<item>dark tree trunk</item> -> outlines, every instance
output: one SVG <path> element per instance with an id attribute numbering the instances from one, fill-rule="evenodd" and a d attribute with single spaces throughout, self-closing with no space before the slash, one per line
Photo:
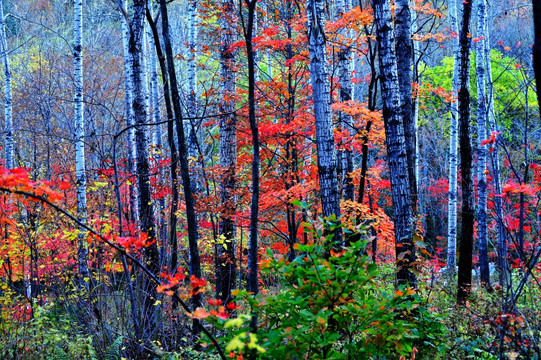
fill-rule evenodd
<path id="1" fill-rule="evenodd" d="M 160 0 L 160 7 L 162 22 L 162 33 L 164 46 L 166 54 L 167 68 L 174 114 L 179 147 L 179 158 L 182 182 L 186 207 L 186 213 L 188 232 L 189 262 L 189 273 L 197 278 L 201 278 L 201 274 L 200 257 L 198 247 L 198 225 L 195 210 L 195 203 L 191 186 L 188 161 L 184 128 L 183 123 L 183 118 L 174 63 L 174 59 L 170 37 L 167 7 L 167 0 Z M 200 292 L 192 297 L 192 305 L 193 309 L 201 306 L 202 302 Z M 194 318 L 194 333 L 198 333 L 200 325 L 198 320 Z"/>
<path id="2" fill-rule="evenodd" d="M 388 158 L 394 213 L 395 234 L 397 265 L 397 283 L 407 283 L 416 288 L 416 277 L 411 268 L 416 259 L 415 248 L 413 240 L 413 212 L 408 167 L 407 150 L 402 118 L 402 111 L 399 82 L 398 80 L 394 38 L 389 0 L 373 0 L 374 18 L 376 26 L 376 38 L 378 43 L 381 85 L 383 102 L 383 117 L 385 125 L 387 154 Z"/>
<path id="3" fill-rule="evenodd" d="M 223 99 L 221 111 L 224 115 L 220 117 L 220 164 L 224 172 L 220 185 L 220 202 L 221 206 L 220 225 L 220 234 L 223 238 L 223 243 L 217 244 L 217 260 L 216 291 L 217 297 L 227 304 L 231 299 L 231 292 L 235 284 L 236 273 L 235 246 L 236 227 L 235 223 L 236 201 L 234 194 L 236 185 L 235 168 L 237 160 L 236 131 L 236 121 L 234 96 L 236 87 L 235 66 L 235 51 L 231 46 L 234 42 L 233 36 L 235 25 L 235 8 L 233 0 L 222 0 L 222 6 L 220 60 Z"/>
<path id="4" fill-rule="evenodd" d="M 249 121 L 252 138 L 253 159 L 252 162 L 252 192 L 249 235 L 248 269 L 249 273 L 247 284 L 247 290 L 255 295 L 258 293 L 258 236 L 259 192 L 260 160 L 259 148 L 260 149 L 258 126 L 256 119 L 255 96 L 255 55 L 252 41 L 255 22 L 255 12 L 257 0 L 244 0 L 247 7 L 247 18 L 245 19 L 241 7 L 240 11 L 243 27 L 248 63 L 248 91 Z M 253 313 L 251 321 L 252 332 L 257 330 L 257 314 Z"/>
<path id="5" fill-rule="evenodd" d="M 170 169 L 172 194 L 170 216 L 170 224 L 169 245 L 171 249 L 170 271 L 176 272 L 178 264 L 178 244 L 176 235 L 177 215 L 179 198 L 177 166 L 178 164 L 178 155 L 174 138 L 175 137 L 174 126 L 174 117 L 171 102 L 168 77 L 167 68 L 165 62 L 165 58 L 161 48 L 158 30 L 149 10 L 147 8 L 146 17 L 151 29 L 162 76 L 164 100 L 168 122 L 167 125 L 167 137 L 171 155 L 171 160 Z"/>
<path id="6" fill-rule="evenodd" d="M 459 111 L 459 138 L 461 163 L 462 183 L 461 185 L 463 198 L 462 207 L 462 223 L 461 240 L 459 248 L 459 261 L 457 302 L 461 304 L 465 302 L 471 291 L 472 271 L 472 261 L 475 205 L 474 187 L 472 166 L 473 162 L 470 125 L 470 103 L 469 80 L 471 38 L 469 34 L 472 6 L 472 0 L 463 3 L 463 8 L 459 42 L 460 42 L 459 81 L 458 103 Z"/>
<path id="7" fill-rule="evenodd" d="M 408 163 L 412 165 L 408 167 L 412 205 L 415 212 L 417 205 L 417 191 L 415 165 L 416 152 L 415 154 L 416 144 L 415 127 L 413 114 L 412 91 L 412 76 L 413 54 L 412 34 L 411 32 L 412 24 L 410 2 L 409 0 L 396 0 L 395 3 L 396 8 L 395 13 L 395 40 L 397 64 L 398 76 L 400 91 L 400 95 L 403 113 L 402 113 Z"/>

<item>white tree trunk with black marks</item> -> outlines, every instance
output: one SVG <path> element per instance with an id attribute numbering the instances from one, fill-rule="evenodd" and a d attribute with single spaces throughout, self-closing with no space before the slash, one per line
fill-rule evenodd
<path id="1" fill-rule="evenodd" d="M 457 181 L 458 165 L 458 102 L 454 99 L 451 105 L 449 151 L 449 170 L 448 219 L 447 242 L 447 268 L 449 272 L 454 273 L 456 265 L 456 251 L 457 229 L 457 209 L 458 185 Z M 453 73 L 452 90 L 453 96 L 457 96 L 459 83 L 458 78 L 459 49 L 458 32 L 457 9 L 456 0 L 449 0 L 449 10 L 450 26 L 454 36 L 453 45 L 453 54 L 454 60 Z"/>
<path id="2" fill-rule="evenodd" d="M 477 157 L 478 200 L 477 211 L 478 231 L 477 244 L 479 253 L 480 269 L 480 279 L 486 286 L 490 286 L 488 255 L 487 226 L 487 154 L 488 152 L 487 145 L 482 143 L 487 137 L 486 124 L 487 126 L 487 112 L 486 75 L 485 43 L 486 39 L 485 34 L 487 30 L 486 7 L 486 0 L 478 0 L 477 19 L 478 17 L 477 36 L 479 40 L 476 44 L 477 96 L 477 136 L 478 140 Z"/>
<path id="3" fill-rule="evenodd" d="M 5 125 L 5 134 L 4 138 L 5 144 L 5 167 L 12 170 L 14 166 L 14 160 L 13 156 L 14 152 L 13 126 L 12 109 L 12 81 L 9 56 L 8 53 L 7 42 L 6 27 L 3 8 L 4 6 L 4 0 L 0 1 L 0 54 L 4 72 L 4 103 Z"/>
<path id="4" fill-rule="evenodd" d="M 126 121 L 126 126 L 130 128 L 127 133 L 128 140 L 127 143 L 128 148 L 127 165 L 128 172 L 130 175 L 134 175 L 136 171 L 135 161 L 136 157 L 135 140 L 134 116 L 132 107 L 133 93 L 132 67 L 133 69 L 132 59 L 129 53 L 129 43 L 130 33 L 128 21 L 124 15 L 127 15 L 127 0 L 124 0 L 122 4 L 122 17 L 121 15 L 124 65 L 125 72 L 124 76 L 125 80 Z M 129 201 L 131 221 L 138 226 L 139 221 L 138 198 L 135 179 L 134 177 L 129 186 Z"/>
<path id="5" fill-rule="evenodd" d="M 86 223 L 87 212 L 86 191 L 85 147 L 85 130 L 83 92 L 83 62 L 82 55 L 83 33 L 83 7 L 82 0 L 76 0 L 74 6 L 74 43 L 73 47 L 74 67 L 74 112 L 75 134 L 75 159 L 77 206 L 78 218 L 82 223 Z M 88 265 L 88 246 L 86 240 L 86 232 L 81 228 L 78 237 L 78 258 L 79 274 L 87 289 L 88 287 L 89 276 Z"/>
<path id="6" fill-rule="evenodd" d="M 323 216 L 328 217 L 332 215 L 340 216 L 340 200 L 336 172 L 336 159 L 331 107 L 328 65 L 326 50 L 326 41 L 324 29 L 325 20 L 325 3 L 321 0 L 309 0 L 307 6 L 311 81 L 312 85 L 316 134 L 318 172 Z M 336 232 L 333 241 L 342 243 L 342 232 Z"/>
<path id="7" fill-rule="evenodd" d="M 383 109 L 383 117 L 385 125 L 386 143 L 389 168 L 394 215 L 395 235 L 397 262 L 397 279 L 399 283 L 408 283 L 412 286 L 416 286 L 416 277 L 411 268 L 416 259 L 415 248 L 413 241 L 413 232 L 414 228 L 411 195 L 411 189 L 409 179 L 406 141 L 402 118 L 402 111 L 400 87 L 399 83 L 394 38 L 389 0 L 373 0 L 374 18 L 376 29 L 376 37 L 378 45 Z"/>

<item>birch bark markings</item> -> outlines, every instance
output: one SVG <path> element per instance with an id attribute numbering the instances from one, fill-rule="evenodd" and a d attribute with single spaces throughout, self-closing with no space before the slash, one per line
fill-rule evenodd
<path id="1" fill-rule="evenodd" d="M 397 66 L 400 96 L 402 107 L 402 119 L 404 130 L 408 163 L 412 165 L 408 169 L 412 205 L 414 210 L 417 208 L 417 190 L 415 164 L 416 153 L 415 149 L 416 139 L 415 134 L 416 134 L 413 115 L 412 90 L 411 84 L 412 80 L 413 51 L 412 36 L 411 32 L 412 24 L 410 2 L 409 0 L 395 0 L 395 26 L 394 30 L 396 51 Z"/>
<path id="2" fill-rule="evenodd" d="M 87 212 L 86 191 L 85 147 L 84 136 L 85 138 L 84 117 L 83 88 L 83 63 L 82 54 L 83 32 L 83 7 L 82 0 L 76 0 L 74 6 L 74 43 L 73 47 L 74 67 L 74 100 L 75 144 L 75 160 L 76 182 L 77 204 L 78 219 L 82 224 L 86 223 Z M 88 289 L 88 280 L 89 276 L 88 263 L 88 247 L 86 241 L 86 231 L 80 228 L 78 236 L 78 263 L 80 280 L 86 289 Z"/>
<path id="3" fill-rule="evenodd" d="M 235 283 L 236 262 L 235 257 L 235 247 L 236 228 L 235 224 L 236 202 L 234 194 L 236 183 L 237 143 L 235 104 L 236 83 L 235 64 L 236 51 L 232 46 L 234 42 L 235 24 L 236 18 L 234 0 L 222 0 L 220 60 L 220 67 L 222 82 L 222 102 L 220 122 L 220 164 L 224 172 L 220 185 L 220 198 L 221 208 L 219 233 L 224 243 L 217 244 L 217 276 L 216 289 L 217 297 L 227 304 L 231 299 L 231 292 Z"/>
<path id="4" fill-rule="evenodd" d="M 351 81 L 352 65 L 352 58 L 351 50 L 348 44 L 341 44 L 338 54 L 338 62 L 340 90 L 339 92 L 340 102 L 345 102 L 353 99 L 353 89 Z M 346 148 L 343 152 L 345 163 L 343 167 L 344 193 L 344 200 L 354 201 L 354 188 L 353 179 L 351 175 L 353 171 L 353 154 L 350 148 Z M 349 0 L 336 0 L 336 20 L 340 19 L 344 13 L 350 11 Z M 353 130 L 353 121 L 351 116 L 341 112 L 340 119 L 347 131 L 351 133 Z M 341 29 L 339 32 L 343 43 L 348 41 L 348 29 Z"/>
<path id="5" fill-rule="evenodd" d="M 480 40 L 476 44 L 476 60 L 477 82 L 477 139 L 478 137 L 477 158 L 478 198 L 477 216 L 478 220 L 478 232 L 477 243 L 479 255 L 480 267 L 480 281 L 486 286 L 490 286 L 490 282 L 488 258 L 487 223 L 487 178 L 486 174 L 487 166 L 487 145 L 482 143 L 487 137 L 486 125 L 487 123 L 487 109 L 486 78 L 486 62 L 484 49 L 486 40 L 485 35 L 487 31 L 486 6 L 486 0 L 478 0 L 477 16 L 478 20 L 477 32 L 477 36 Z"/>
<path id="6" fill-rule="evenodd" d="M 533 64 L 536 82 L 536 89 L 538 102 L 541 103 L 541 0 L 532 0 L 533 9 L 534 31 L 533 61 Z M 541 105 L 539 108 L 540 115 L 541 117 Z"/>
<path id="7" fill-rule="evenodd" d="M 142 62 L 143 48 L 144 21 L 146 8 L 146 4 L 145 0 L 134 0 L 132 8 L 133 14 L 130 27 L 129 52 L 132 64 L 132 73 L 133 93 L 132 104 L 135 126 L 137 187 L 139 198 L 139 211 L 141 232 L 146 233 L 150 242 L 156 239 L 155 222 L 155 215 L 151 197 L 150 182 L 150 169 L 148 157 L 148 141 L 146 132 L 147 112 L 147 104 L 142 72 L 143 66 Z M 155 274 L 159 274 L 160 268 L 159 256 L 156 243 L 144 248 L 144 250 L 150 272 Z"/>
<path id="8" fill-rule="evenodd" d="M 0 0 L 0 55 L 4 70 L 4 103 L 5 125 L 5 166 L 9 169 L 13 169 L 14 165 L 13 152 L 14 154 L 13 131 L 12 108 L 12 82 L 9 57 L 8 55 L 7 42 L 6 27 L 3 8 L 4 6 L 4 0 Z"/>
<path id="9" fill-rule="evenodd" d="M 133 68 L 132 59 L 129 51 L 130 31 L 127 16 L 127 0 L 122 1 L 122 7 L 121 12 L 123 13 L 121 17 L 122 27 L 123 55 L 124 55 L 125 82 L 126 117 L 126 124 L 129 128 L 134 125 L 134 118 L 132 106 L 133 94 L 133 83 L 132 76 Z M 135 128 L 131 127 L 128 131 L 128 157 L 127 167 L 130 175 L 134 175 L 136 171 L 135 161 L 136 157 L 135 140 Z M 129 184 L 129 197 L 131 221 L 136 224 L 139 224 L 138 196 L 134 184 Z"/>
<path id="10" fill-rule="evenodd" d="M 321 0 L 309 0 L 307 4 L 307 11 L 309 42 L 310 68 L 313 96 L 316 137 L 318 172 L 323 216 L 328 217 L 334 214 L 336 218 L 340 216 L 340 202 L 336 172 L 336 158 L 332 120 L 328 65 L 326 53 L 326 40 L 324 31 L 325 17 L 325 3 Z M 336 231 L 333 241 L 337 243 L 342 243 L 342 231 Z"/>
<path id="11" fill-rule="evenodd" d="M 457 198 L 458 194 L 457 189 L 458 157 L 458 101 L 453 101 L 451 105 L 450 130 L 449 147 L 449 176 L 448 213 L 447 250 L 447 268 L 450 273 L 454 274 L 456 265 L 456 251 L 457 229 Z M 449 0 L 449 13 L 451 22 L 450 26 L 455 35 L 453 43 L 453 51 L 454 63 L 453 70 L 452 93 L 456 96 L 458 92 L 459 83 L 458 78 L 459 50 L 458 30 L 457 9 L 456 0 Z"/>
<path id="12" fill-rule="evenodd" d="M 399 283 L 408 283 L 415 288 L 417 283 L 415 274 L 410 270 L 416 258 L 415 247 L 413 241 L 413 212 L 410 187 L 406 141 L 403 125 L 401 99 L 397 68 L 394 38 L 389 0 L 372 0 L 376 30 L 376 38 L 378 45 L 381 86 L 383 105 L 383 116 L 385 128 L 387 154 L 389 167 L 394 215 L 396 251 L 397 261 L 397 279 Z"/>

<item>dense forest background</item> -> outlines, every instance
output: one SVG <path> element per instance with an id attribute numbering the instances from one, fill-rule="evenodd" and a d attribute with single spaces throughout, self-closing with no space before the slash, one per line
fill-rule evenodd
<path id="1" fill-rule="evenodd" d="M 541 359 L 541 238 L 541 123 L 536 76 L 541 78 L 541 1 L 425 0 L 306 0 L 173 0 L 0 0 L 0 27 L 2 157 L 0 171 L 0 359 Z"/>

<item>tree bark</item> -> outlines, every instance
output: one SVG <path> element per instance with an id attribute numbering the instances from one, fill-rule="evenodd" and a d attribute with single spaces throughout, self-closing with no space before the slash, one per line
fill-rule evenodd
<path id="1" fill-rule="evenodd" d="M 307 6 L 311 81 L 312 85 L 316 134 L 317 157 L 322 213 L 325 218 L 334 215 L 338 218 L 340 214 L 340 200 L 336 172 L 336 158 L 332 119 L 328 66 L 326 51 L 326 39 L 324 31 L 325 17 L 325 3 L 321 0 L 309 0 Z M 333 243 L 342 244 L 342 230 L 334 231 Z"/>
<path id="2" fill-rule="evenodd" d="M 133 68 L 132 59 L 129 50 L 130 31 L 127 16 L 127 0 L 122 1 L 122 9 L 120 9 L 122 13 L 121 21 L 122 23 L 122 32 L 123 48 L 125 75 L 125 89 L 126 111 L 126 123 L 127 127 L 131 127 L 128 132 L 128 145 L 127 166 L 128 172 L 132 177 L 136 172 L 136 168 L 135 161 L 136 157 L 135 140 L 135 128 L 132 127 L 134 125 L 134 118 L 132 106 L 133 94 L 133 83 L 132 76 Z M 138 225 L 139 221 L 138 198 L 135 183 L 129 183 L 129 198 L 130 220 L 134 223 Z"/>
<path id="3" fill-rule="evenodd" d="M 412 165 L 416 163 L 416 134 L 413 114 L 412 89 L 413 43 L 412 45 L 412 20 L 411 15 L 410 0 L 395 0 L 395 25 L 394 29 L 397 65 L 398 77 L 400 92 L 400 96 L 402 107 L 402 115 L 408 163 Z M 408 166 L 408 171 L 413 212 L 417 210 L 417 184 L 415 166 Z"/>
<path id="4" fill-rule="evenodd" d="M 259 210 L 260 156 L 259 152 L 260 148 L 258 126 L 255 113 L 256 109 L 255 102 L 255 87 L 256 83 L 255 54 L 252 41 L 256 20 L 255 16 L 257 0 L 244 0 L 247 7 L 247 18 L 245 21 L 242 8 L 239 9 L 243 26 L 248 64 L 248 95 L 249 121 L 252 138 L 253 159 L 252 162 L 252 194 L 250 210 L 249 248 L 248 257 L 248 272 L 247 290 L 255 296 L 258 292 L 258 220 Z M 257 314 L 252 311 L 251 327 L 253 332 L 257 332 Z"/>
<path id="5" fill-rule="evenodd" d="M 350 46 L 346 44 L 341 44 L 338 52 L 339 84 L 340 82 L 339 102 L 346 102 L 353 99 L 353 89 L 351 81 L 352 65 L 352 56 Z M 344 200 L 354 201 L 354 186 L 353 179 L 351 175 L 353 171 L 353 153 L 350 146 L 346 146 L 342 154 L 344 159 L 342 179 L 344 183 Z M 345 0 L 336 0 L 335 20 L 340 19 L 344 14 L 350 10 L 349 1 Z M 340 120 L 340 126 L 344 128 L 351 134 L 353 131 L 353 120 L 351 115 L 342 112 L 339 114 Z M 346 28 L 339 30 L 339 33 L 346 42 L 348 38 L 348 31 Z"/>
<path id="6" fill-rule="evenodd" d="M 75 140 L 75 155 L 77 204 L 78 220 L 82 223 L 86 223 L 87 212 L 86 191 L 85 147 L 85 132 L 83 90 L 83 64 L 82 53 L 83 31 L 83 7 L 82 0 L 76 0 L 74 6 L 74 44 L 73 48 L 74 66 L 74 94 Z M 88 246 L 86 242 L 86 231 L 80 228 L 78 236 L 78 261 L 80 281 L 84 288 L 88 290 L 89 286 L 88 251 Z"/>
<path id="7" fill-rule="evenodd" d="M 378 43 L 381 85 L 383 105 L 383 116 L 385 127 L 387 154 L 389 166 L 394 215 L 397 267 L 397 282 L 402 283 L 407 283 L 411 286 L 416 287 L 417 283 L 412 267 L 416 259 L 415 247 L 413 240 L 413 211 L 411 198 L 406 141 L 403 125 L 400 89 L 397 71 L 394 37 L 391 19 L 390 5 L 388 0 L 373 0 L 374 17 L 376 28 L 376 38 Z"/>
<path id="8" fill-rule="evenodd" d="M 220 203 L 221 207 L 220 222 L 220 241 L 217 245 L 217 264 L 216 291 L 217 297 L 227 304 L 231 299 L 231 292 L 235 284 L 236 274 L 235 245 L 236 231 L 235 217 L 236 209 L 236 199 L 234 193 L 236 186 L 237 140 L 235 105 L 234 97 L 236 92 L 236 76 L 235 72 L 236 52 L 232 46 L 234 42 L 235 24 L 236 18 L 235 14 L 236 8 L 233 0 L 222 0 L 221 33 L 220 58 L 220 67 L 222 82 L 222 102 L 220 122 L 220 164 L 224 172 L 220 185 Z"/>
<path id="9" fill-rule="evenodd" d="M 448 219 L 447 242 L 447 269 L 450 274 L 455 274 L 456 262 L 457 221 L 457 209 L 458 187 L 457 181 L 458 167 L 458 101 L 453 101 L 451 105 L 450 129 L 449 148 L 449 170 Z M 453 54 L 454 60 L 453 71 L 452 92 L 455 97 L 458 93 L 459 79 L 458 73 L 459 65 L 459 51 L 460 47 L 458 37 L 457 0 L 450 0 L 450 6 L 449 11 L 451 24 L 450 25 L 455 37 L 453 43 Z"/>
<path id="10" fill-rule="evenodd" d="M 541 0 L 532 0 L 533 10 L 534 32 L 533 60 L 533 64 L 536 81 L 536 89 L 537 93 L 538 103 L 541 103 L 541 42 Z M 541 106 L 539 106 L 540 117 L 541 115 Z"/>
<path id="11" fill-rule="evenodd" d="M 471 46 L 470 25 L 472 6 L 472 1 L 463 2 L 463 10 L 460 34 L 459 37 L 460 46 L 459 79 L 460 85 L 458 95 L 459 118 L 460 124 L 460 149 L 462 181 L 461 185 L 463 198 L 462 201 L 462 226 L 458 275 L 458 280 L 457 303 L 464 304 L 471 291 L 472 266 L 473 239 L 475 204 L 474 187 L 472 169 L 473 158 L 472 153 L 470 125 L 470 100 L 469 83 L 470 53 Z"/>
<path id="12" fill-rule="evenodd" d="M 179 160 L 186 207 L 186 214 L 188 230 L 189 260 L 189 274 L 201 279 L 201 272 L 200 257 L 198 247 L 198 225 L 195 210 L 195 201 L 193 196 L 189 171 L 188 158 L 180 99 L 172 49 L 169 31 L 169 23 L 166 0 L 160 0 L 160 7 L 162 19 L 162 30 L 164 47 L 166 52 L 167 67 L 173 107 L 175 118 L 179 149 Z M 201 293 L 192 296 L 192 309 L 202 306 Z M 194 318 L 194 333 L 200 332 L 200 325 L 198 320 Z"/>
<path id="13" fill-rule="evenodd" d="M 13 156 L 14 150 L 13 131 L 12 108 L 12 82 L 10 64 L 7 45 L 6 27 L 3 8 L 5 0 L 1 0 L 0 3 L 0 55 L 4 70 L 4 104 L 5 126 L 5 135 L 4 139 L 5 143 L 5 166 L 9 169 L 14 169 L 14 161 Z"/>
<path id="14" fill-rule="evenodd" d="M 487 111 L 486 80 L 485 76 L 486 72 L 485 66 L 486 62 L 484 49 L 486 39 L 485 35 L 487 31 L 486 18 L 486 0 L 478 0 L 478 11 L 477 16 L 478 20 L 477 31 L 477 36 L 480 40 L 476 44 L 477 95 L 477 129 L 478 145 L 477 152 L 478 204 L 477 208 L 478 230 L 477 244 L 478 248 L 480 265 L 480 280 L 485 286 L 490 287 L 490 279 L 488 257 L 487 222 L 487 178 L 486 174 L 487 168 L 487 145 L 482 145 L 482 143 L 487 137 L 486 124 L 487 126 Z"/>

